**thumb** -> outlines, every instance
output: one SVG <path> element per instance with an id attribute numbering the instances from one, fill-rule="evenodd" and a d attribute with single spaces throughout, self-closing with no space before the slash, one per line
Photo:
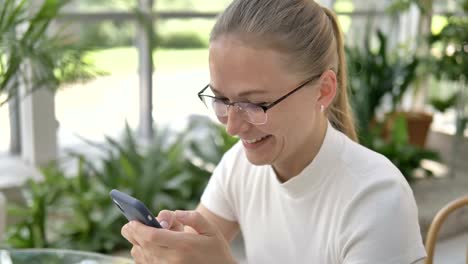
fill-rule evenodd
<path id="1" fill-rule="evenodd" d="M 202 235 L 211 236 L 215 236 L 217 233 L 217 229 L 205 218 L 198 212 L 196 211 L 185 211 L 177 210 L 176 212 L 175 210 L 175 215 L 178 221 L 179 221 L 183 224 L 191 227 L 198 233 Z"/>

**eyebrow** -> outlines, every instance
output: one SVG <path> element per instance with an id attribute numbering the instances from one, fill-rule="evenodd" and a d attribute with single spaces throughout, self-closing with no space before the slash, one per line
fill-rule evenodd
<path id="1" fill-rule="evenodd" d="M 268 93 L 268 91 L 262 90 L 247 90 L 249 91 L 244 91 L 239 94 L 238 96 L 241 97 L 246 97 L 253 94 L 264 94 Z M 211 90 L 215 93 L 222 95 L 222 93 L 220 92 L 214 87 L 210 84 L 209 86 Z"/>

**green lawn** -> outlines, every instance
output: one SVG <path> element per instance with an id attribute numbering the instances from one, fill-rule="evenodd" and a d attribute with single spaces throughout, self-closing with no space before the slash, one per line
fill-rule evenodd
<path id="1" fill-rule="evenodd" d="M 138 56 L 136 48 L 132 47 L 119 47 L 121 48 L 116 48 L 94 51 L 89 53 L 88 58 L 93 61 L 97 68 L 111 74 L 133 73 L 137 71 L 138 67 Z M 173 70 L 208 67 L 208 49 L 187 49 L 181 50 L 159 49 L 153 54 L 153 58 L 156 70 Z"/>

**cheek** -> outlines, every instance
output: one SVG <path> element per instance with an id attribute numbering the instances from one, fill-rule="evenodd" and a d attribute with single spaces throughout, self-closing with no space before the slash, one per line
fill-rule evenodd
<path id="1" fill-rule="evenodd" d="M 264 131 L 268 131 L 267 133 L 275 135 L 279 138 L 283 138 L 287 143 L 291 143 L 299 141 L 303 141 L 303 138 L 313 133 L 317 119 L 317 114 L 311 106 L 305 107 L 302 103 L 301 107 L 291 106 L 288 111 L 282 110 L 283 111 L 274 112 L 274 114 L 262 130 Z"/>
<path id="2" fill-rule="evenodd" d="M 226 126 L 228 117 L 224 117 L 216 116 L 216 117 L 221 124 L 225 126 Z"/>

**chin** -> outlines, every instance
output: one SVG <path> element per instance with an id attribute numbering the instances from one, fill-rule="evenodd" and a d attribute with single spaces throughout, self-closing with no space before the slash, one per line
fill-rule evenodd
<path id="1" fill-rule="evenodd" d="M 266 157 L 259 157 L 258 155 L 246 153 L 246 156 L 250 163 L 257 166 L 267 165 L 271 164 L 271 160 L 270 162 Z"/>
<path id="2" fill-rule="evenodd" d="M 278 155 L 278 152 L 274 150 L 268 151 L 257 152 L 251 151 L 247 149 L 244 149 L 245 154 L 250 163 L 257 166 L 268 165 L 272 165 L 276 159 Z"/>
<path id="3" fill-rule="evenodd" d="M 278 157 L 281 152 L 282 147 L 283 143 L 278 145 L 279 141 L 277 141 L 275 137 L 271 137 L 263 145 L 255 147 L 248 146 L 244 145 L 244 151 L 249 162 L 256 166 L 267 165 L 271 165 Z"/>

